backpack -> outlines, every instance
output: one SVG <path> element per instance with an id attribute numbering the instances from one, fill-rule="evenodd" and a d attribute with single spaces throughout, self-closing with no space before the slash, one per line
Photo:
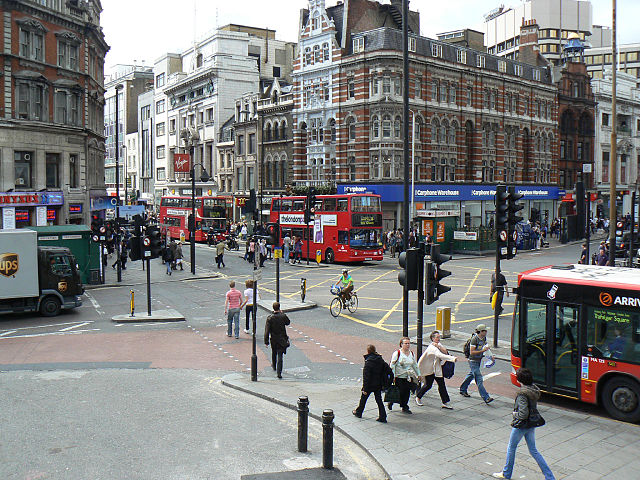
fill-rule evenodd
<path id="1" fill-rule="evenodd" d="M 389 365 L 385 362 L 384 361 L 384 366 L 383 368 L 381 384 L 382 384 L 382 389 L 385 390 L 389 389 L 392 384 L 393 384 L 394 380 L 394 375 L 392 370 Z"/>
<path id="2" fill-rule="evenodd" d="M 463 350 L 463 352 L 466 358 L 469 358 L 470 356 L 470 343 L 474 336 L 475 336 L 475 332 L 466 342 L 464 345 Z"/>

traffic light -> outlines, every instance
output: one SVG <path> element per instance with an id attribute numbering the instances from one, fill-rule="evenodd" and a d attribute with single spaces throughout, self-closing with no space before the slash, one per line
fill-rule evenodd
<path id="1" fill-rule="evenodd" d="M 149 249 L 151 253 L 151 258 L 156 258 L 160 257 L 162 248 L 159 228 L 156 226 L 148 226 L 146 229 L 146 236 L 149 240 Z"/>
<path id="2" fill-rule="evenodd" d="M 129 255 L 129 259 L 132 261 L 136 261 L 141 259 L 142 257 L 141 241 L 141 237 L 136 235 L 131 237 L 129 241 L 129 248 L 130 246 Z"/>
<path id="3" fill-rule="evenodd" d="M 279 225 L 276 223 L 268 223 L 266 228 L 267 234 L 270 237 L 266 240 L 268 244 L 278 246 L 280 245 L 279 236 Z"/>
<path id="4" fill-rule="evenodd" d="M 508 191 L 508 242 L 507 259 L 511 259 L 515 257 L 517 252 L 517 234 L 516 225 L 524 218 L 516 214 L 525 207 L 523 204 L 517 203 L 524 195 L 516 192 L 516 188 L 512 186 Z"/>
<path id="5" fill-rule="evenodd" d="M 419 278 L 420 274 L 418 265 L 420 257 L 420 252 L 418 248 L 410 248 L 399 254 L 399 265 L 404 270 L 398 273 L 398 282 L 409 290 L 417 290 L 418 288 Z"/>
<path id="6" fill-rule="evenodd" d="M 306 225 L 307 225 L 314 220 L 315 209 L 316 195 L 315 189 L 310 186 L 307 192 L 307 196 L 304 215 L 304 220 Z"/>
<path id="7" fill-rule="evenodd" d="M 425 271 L 425 302 L 429 305 L 438 300 L 439 296 L 451 290 L 451 287 L 440 284 L 440 281 L 452 273 L 441 268 L 442 264 L 450 260 L 452 256 L 440 254 L 440 245 L 432 244 L 430 252 L 430 260 L 426 262 Z"/>
<path id="8" fill-rule="evenodd" d="M 143 218 L 142 216 L 138 214 L 138 215 L 133 215 L 135 236 L 140 237 L 142 236 L 142 229 L 145 223 Z"/>
<path id="9" fill-rule="evenodd" d="M 508 250 L 508 202 L 509 194 L 507 191 L 507 187 L 503 185 L 499 185 L 496 187 L 495 208 L 496 239 L 497 247 L 497 251 L 499 252 L 500 258 L 507 258 Z"/>

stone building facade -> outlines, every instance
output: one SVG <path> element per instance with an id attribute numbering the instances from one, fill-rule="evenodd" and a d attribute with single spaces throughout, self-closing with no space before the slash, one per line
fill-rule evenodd
<path id="1" fill-rule="evenodd" d="M 1 1 L 3 48 L 0 57 L 2 72 L 0 95 L 0 193 L 0 208 L 3 212 L 3 228 L 72 223 L 89 223 L 92 205 L 105 197 L 104 164 L 103 73 L 105 56 L 108 49 L 100 24 L 101 5 L 99 0 L 47 1 Z"/>

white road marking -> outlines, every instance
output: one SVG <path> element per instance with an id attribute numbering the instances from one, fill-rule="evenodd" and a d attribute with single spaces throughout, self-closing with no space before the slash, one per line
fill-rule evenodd
<path id="1" fill-rule="evenodd" d="M 100 305 L 90 292 L 86 291 L 85 290 L 85 295 L 90 301 L 98 314 L 104 314 L 104 311 L 101 310 L 101 306 Z"/>
<path id="2" fill-rule="evenodd" d="M 64 332 L 90 324 L 92 322 L 86 322 L 82 323 L 75 325 L 59 330 L 60 332 Z"/>
<path id="3" fill-rule="evenodd" d="M 483 381 L 486 380 L 490 379 L 497 376 L 501 374 L 503 372 L 494 372 L 484 375 L 483 376 Z M 475 384 L 475 380 L 472 380 L 470 384 Z"/>
<path id="4" fill-rule="evenodd" d="M 89 332 L 92 331 L 100 331 L 100 329 L 86 329 L 84 330 L 78 330 L 66 332 L 52 332 L 39 334 L 35 334 L 19 335 L 7 337 L 0 337 L 0 340 L 20 338 L 31 338 L 47 336 L 64 335 L 71 335 Z"/>
<path id="5" fill-rule="evenodd" d="M 40 328 L 57 327 L 65 325 L 75 325 L 79 323 L 79 322 L 75 321 L 77 322 L 67 322 L 56 324 L 39 325 L 35 326 L 25 327 L 20 327 L 14 329 L 17 331 L 24 330 L 28 330 Z M 93 323 L 92 321 L 90 322 L 86 322 L 89 323 Z"/>
<path id="6" fill-rule="evenodd" d="M 9 335 L 13 333 L 14 333 L 18 332 L 15 330 L 11 330 L 9 331 L 5 331 L 7 332 L 0 333 L 0 337 L 2 336 Z"/>

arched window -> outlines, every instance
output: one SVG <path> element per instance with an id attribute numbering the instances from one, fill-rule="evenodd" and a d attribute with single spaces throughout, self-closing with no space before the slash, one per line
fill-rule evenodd
<path id="1" fill-rule="evenodd" d="M 418 117 L 415 122 L 415 127 L 414 136 L 416 145 L 418 149 L 421 144 L 422 124 L 422 118 Z"/>
<path id="2" fill-rule="evenodd" d="M 271 123 L 269 122 L 267 122 L 264 127 L 264 131 L 263 133 L 265 141 L 271 141 Z"/>
<path id="3" fill-rule="evenodd" d="M 347 120 L 348 142 L 354 142 L 356 139 L 356 127 L 355 120 L 353 117 L 349 117 Z"/>
<path id="4" fill-rule="evenodd" d="M 277 121 L 273 123 L 273 140 L 278 140 L 279 138 L 279 125 Z"/>
<path id="5" fill-rule="evenodd" d="M 307 125 L 304 121 L 300 126 L 301 136 L 301 141 L 303 145 L 307 145 L 308 143 L 308 136 Z"/>
<path id="6" fill-rule="evenodd" d="M 325 61 L 329 61 L 329 44 L 328 42 L 324 42 L 322 46 L 323 56 L 323 60 Z"/>
<path id="7" fill-rule="evenodd" d="M 337 140 L 337 136 L 336 123 L 335 119 L 331 118 L 329 121 L 330 137 L 330 142 L 335 144 Z"/>
<path id="8" fill-rule="evenodd" d="M 539 132 L 537 132 L 535 133 L 534 144 L 534 151 L 538 151 L 537 152 L 541 151 L 541 146 L 540 148 L 541 143 L 540 140 L 540 136 Z"/>
<path id="9" fill-rule="evenodd" d="M 380 135 L 380 122 L 378 116 L 374 116 L 372 119 L 371 126 L 372 124 L 371 133 L 371 138 L 374 139 L 378 139 Z"/>
<path id="10" fill-rule="evenodd" d="M 314 62 L 317 63 L 321 63 L 322 61 L 322 53 L 319 45 L 315 45 L 313 48 L 314 56 Z"/>
<path id="11" fill-rule="evenodd" d="M 455 158 L 451 158 L 449 161 L 448 176 L 447 181 L 454 182 L 455 182 L 457 162 Z"/>
<path id="12" fill-rule="evenodd" d="M 456 135 L 457 125 L 454 121 L 449 129 L 448 144 L 451 145 L 456 145 Z"/>
<path id="13" fill-rule="evenodd" d="M 306 47 L 304 51 L 304 64 L 307 65 L 312 65 L 313 63 L 313 55 L 312 51 L 310 47 Z"/>
<path id="14" fill-rule="evenodd" d="M 389 114 L 383 116 L 382 125 L 382 134 L 383 138 L 390 138 L 391 136 L 391 118 Z"/>
<path id="15" fill-rule="evenodd" d="M 442 144 L 446 144 L 447 142 L 447 138 L 448 122 L 444 119 L 440 127 L 439 136 L 439 143 Z"/>
<path id="16" fill-rule="evenodd" d="M 350 181 L 355 181 L 356 179 L 356 160 L 354 156 L 352 156 L 348 158 L 348 162 L 349 176 Z"/>
<path id="17" fill-rule="evenodd" d="M 287 124 L 285 120 L 283 120 L 280 127 L 280 137 L 282 140 L 286 140 L 287 136 L 286 134 L 286 130 Z"/>
<path id="18" fill-rule="evenodd" d="M 398 139 L 400 138 L 402 134 L 401 129 L 401 122 L 400 117 L 396 117 L 394 123 L 394 138 Z"/>
<path id="19" fill-rule="evenodd" d="M 286 154 L 283 154 L 280 161 L 280 184 L 283 188 L 287 183 L 288 181 L 287 168 L 287 159 Z"/>
<path id="20" fill-rule="evenodd" d="M 267 187 L 271 187 L 272 183 L 271 166 L 274 163 L 272 158 L 269 154 L 265 160 L 266 165 L 265 174 L 265 183 Z"/>
<path id="21" fill-rule="evenodd" d="M 312 22 L 312 29 L 315 30 L 319 29 L 320 27 L 321 22 L 320 19 L 320 13 L 318 12 L 316 12 L 313 17 Z"/>
<path id="22" fill-rule="evenodd" d="M 437 144 L 438 142 L 439 121 L 438 120 L 434 118 L 432 121 L 431 126 L 431 143 L 433 144 Z"/>

